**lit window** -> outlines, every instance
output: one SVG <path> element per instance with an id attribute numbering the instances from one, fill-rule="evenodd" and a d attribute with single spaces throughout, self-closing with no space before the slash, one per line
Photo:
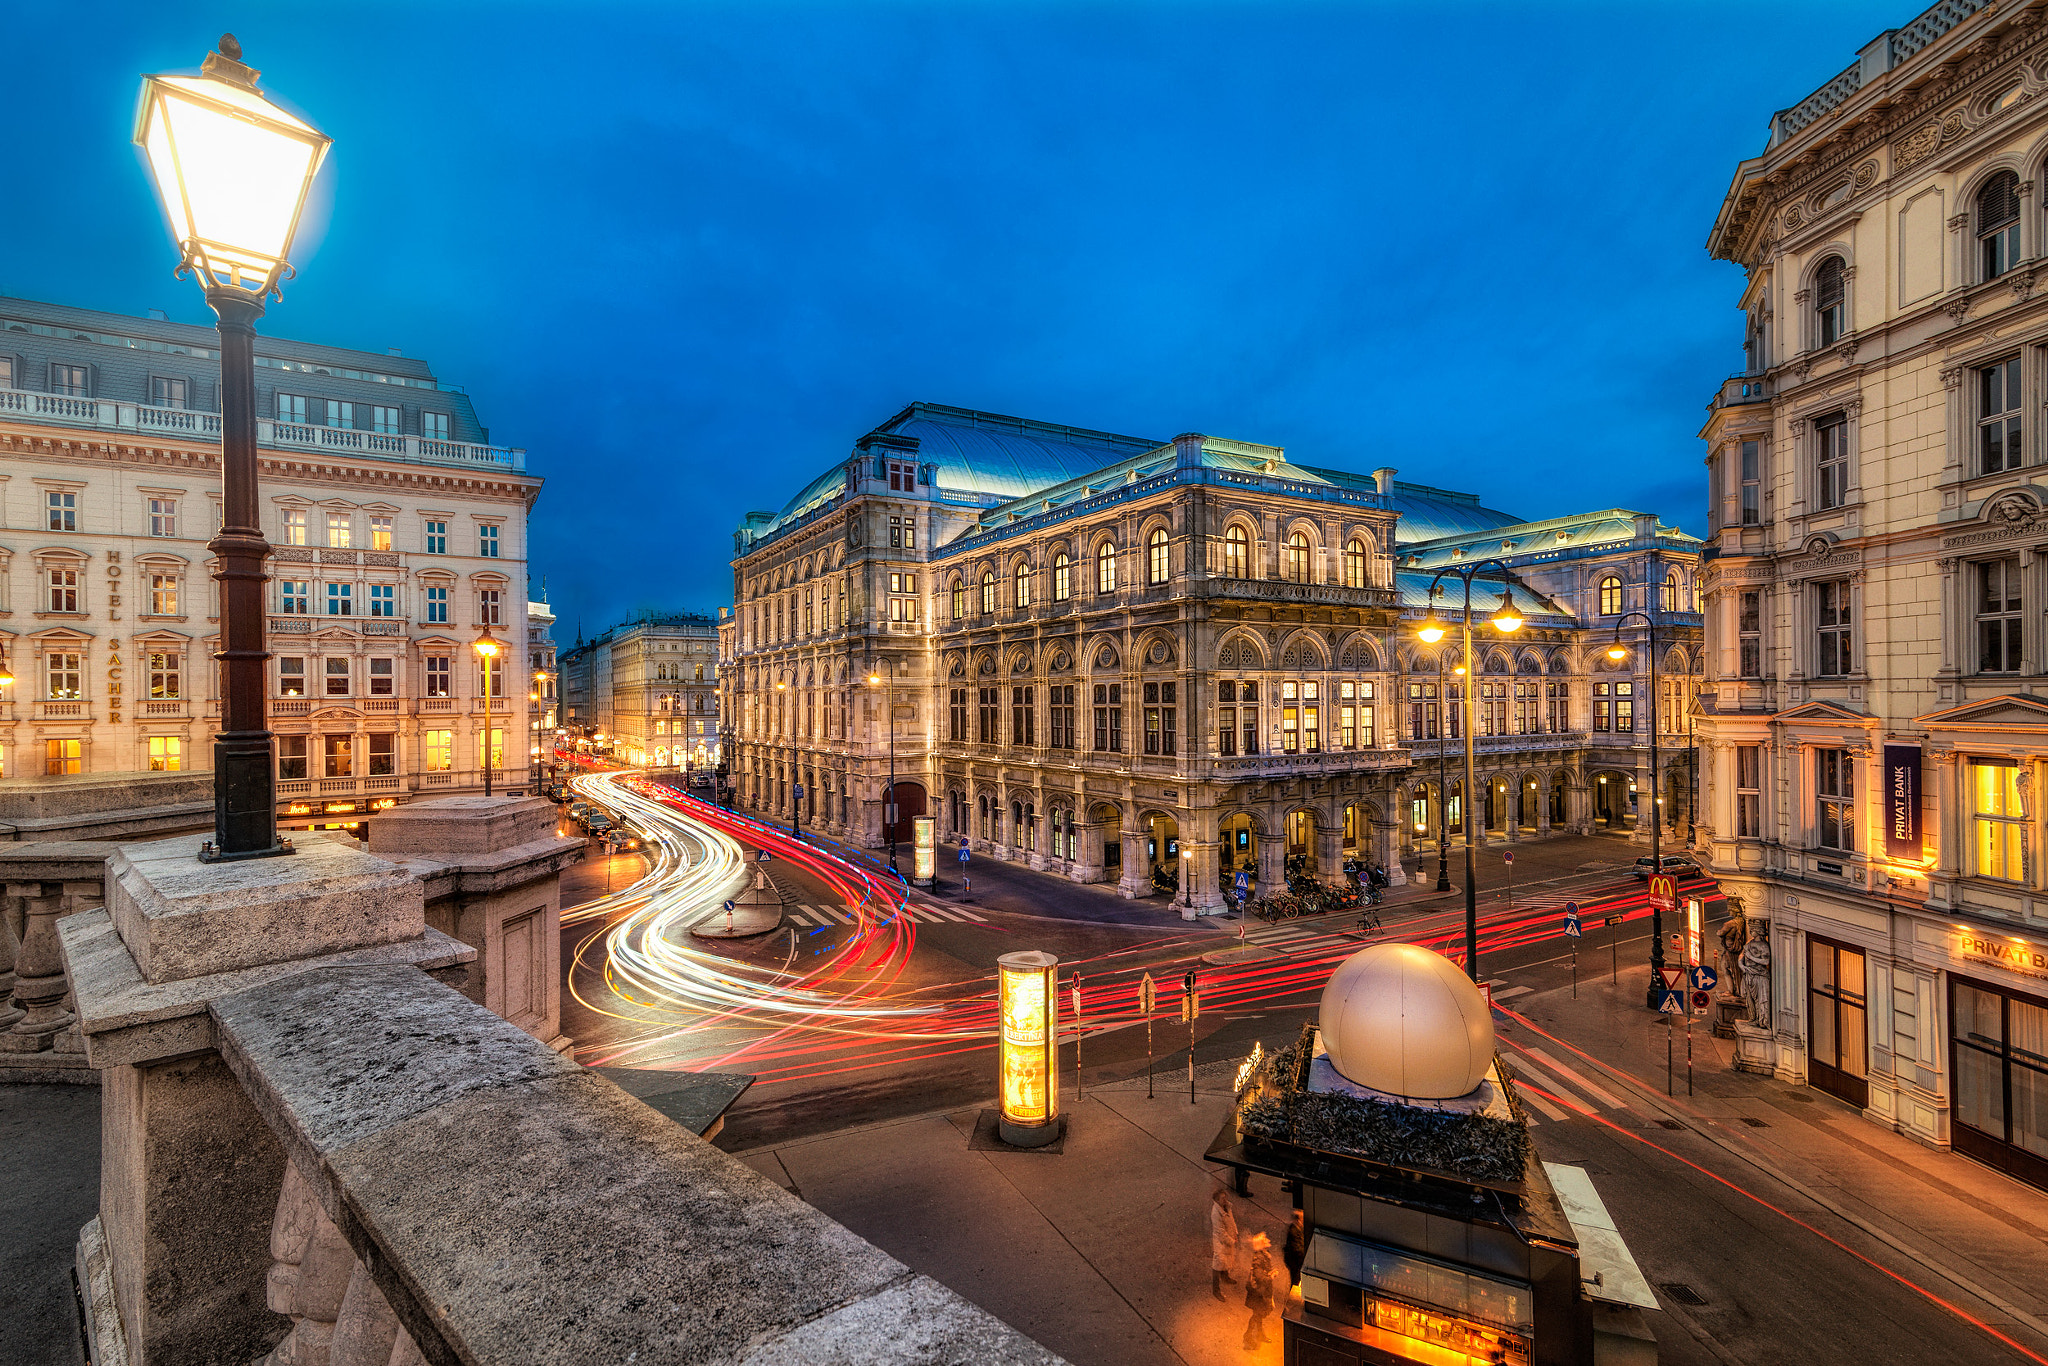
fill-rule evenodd
<path id="1" fill-rule="evenodd" d="M 1020 563 L 1015 568 L 1013 577 L 1014 581 L 1014 606 L 1020 609 L 1028 608 L 1031 603 L 1030 574 L 1027 565 Z"/>
<path id="2" fill-rule="evenodd" d="M 69 491 L 50 491 L 46 493 L 47 517 L 47 529 L 51 531 L 73 532 L 77 531 L 77 493 Z"/>
<path id="3" fill-rule="evenodd" d="M 390 551 L 393 547 L 392 518 L 388 515 L 373 515 L 370 519 L 370 549 L 377 551 Z"/>
<path id="4" fill-rule="evenodd" d="M 422 769 L 432 772 L 444 772 L 452 769 L 452 730 L 438 729 L 422 732 Z"/>
<path id="5" fill-rule="evenodd" d="M 352 545 L 352 514 L 331 512 L 326 515 L 327 543 L 330 547 L 347 548 Z"/>
<path id="6" fill-rule="evenodd" d="M 1250 544 L 1247 530 L 1242 525 L 1232 525 L 1225 536 L 1223 573 L 1225 577 L 1242 579 L 1248 577 Z"/>
<path id="7" fill-rule="evenodd" d="M 182 738 L 167 736 L 153 736 L 148 738 L 149 772 L 174 772 L 182 770 Z"/>
<path id="8" fill-rule="evenodd" d="M 1064 550 L 1056 553 L 1053 560 L 1053 600 L 1058 601 L 1068 601 L 1071 595 L 1071 560 Z"/>
<path id="9" fill-rule="evenodd" d="M 282 512 L 282 544 L 294 546 L 303 546 L 308 544 L 309 534 L 308 530 L 309 520 L 308 514 L 304 509 L 288 508 Z"/>
<path id="10" fill-rule="evenodd" d="M 1287 544 L 1287 578 L 1293 582 L 1304 583 L 1309 581 L 1310 546 L 1306 537 L 1302 532 L 1296 532 L 1289 536 Z"/>
<path id="11" fill-rule="evenodd" d="M 82 741 L 78 739 L 53 739 L 47 741 L 45 746 L 46 760 L 46 776 L 76 775 L 82 773 Z"/>
<path id="12" fill-rule="evenodd" d="M 1623 587 L 1621 578 L 1611 576 L 1601 579 L 1598 591 L 1600 615 L 1620 615 L 1623 611 Z"/>
<path id="13" fill-rule="evenodd" d="M 1096 553 L 1097 577 L 1097 594 L 1106 594 L 1114 592 L 1116 584 L 1115 546 L 1106 542 L 1099 546 Z"/>
<path id="14" fill-rule="evenodd" d="M 305 662 L 303 657 L 278 657 L 278 688 L 280 697 L 303 697 L 305 693 Z"/>
<path id="15" fill-rule="evenodd" d="M 55 652 L 46 655 L 46 697 L 52 700 L 76 700 L 82 698 L 82 654 L 74 652 Z"/>
<path id="16" fill-rule="evenodd" d="M 1155 528 L 1147 538 L 1147 580 L 1149 584 L 1156 585 L 1167 583 L 1170 570 L 1169 537 L 1163 528 Z"/>
<path id="17" fill-rule="evenodd" d="M 965 612 L 965 587 L 960 578 L 956 577 L 951 582 L 950 593 L 952 613 L 952 619 L 956 621 L 963 619 Z"/>
<path id="18" fill-rule="evenodd" d="M 171 574 L 150 574 L 149 579 L 149 592 L 150 614 L 160 616 L 175 616 L 178 612 L 178 577 Z"/>
<path id="19" fill-rule="evenodd" d="M 2027 881 L 2024 836 L 2027 821 L 2021 800 L 2019 765 L 2010 760 L 1971 759 L 1968 766 L 1972 806 L 1974 873 L 1979 876 L 2015 882 Z"/>
<path id="20" fill-rule="evenodd" d="M 1360 540 L 1354 539 L 1347 543 L 1344 550 L 1343 562 L 1344 582 L 1346 587 L 1357 589 L 1366 587 L 1366 553 L 1364 543 Z"/>
<path id="21" fill-rule="evenodd" d="M 980 612 L 985 615 L 995 611 L 996 590 L 996 579 L 992 569 L 985 569 L 980 582 Z"/>
<path id="22" fill-rule="evenodd" d="M 331 778 L 352 777 L 354 772 L 355 738 L 351 735 L 324 735 L 324 776 Z"/>
<path id="23" fill-rule="evenodd" d="M 177 535 L 177 503 L 175 499 L 153 497 L 148 500 L 149 534 L 154 537 L 173 537 Z"/>
<path id="24" fill-rule="evenodd" d="M 1815 780 L 1817 837 L 1820 848 L 1849 852 L 1855 851 L 1854 778 L 1853 759 L 1846 749 L 1816 749 L 1815 754 Z"/>
<path id="25" fill-rule="evenodd" d="M 425 540 L 426 554 L 446 554 L 446 521 L 430 520 L 425 522 Z"/>
<path id="26" fill-rule="evenodd" d="M 149 696 L 151 700 L 174 700 L 182 697 L 181 678 L 181 655 L 169 652 L 150 652 L 147 657 L 149 684 Z"/>

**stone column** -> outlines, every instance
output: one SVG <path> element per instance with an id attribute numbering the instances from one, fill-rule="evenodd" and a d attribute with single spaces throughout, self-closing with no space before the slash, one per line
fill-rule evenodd
<path id="1" fill-rule="evenodd" d="M 1408 852 L 1405 845 L 1397 850 L 1396 842 L 1407 823 L 1401 821 L 1377 820 L 1371 822 L 1373 859 L 1385 871 L 1390 886 L 1404 886 L 1409 880 L 1400 856 Z"/>
<path id="2" fill-rule="evenodd" d="M 16 961 L 12 1009 L 19 1013 L 6 1033 L 0 1035 L 0 1052 L 33 1053 L 51 1050 L 59 1034 L 72 1024 L 75 1016 L 63 1007 L 68 987 L 55 925 L 65 908 L 61 884 L 7 884 L 7 894 L 24 900 L 26 929 Z"/>
<path id="3" fill-rule="evenodd" d="M 1074 881 L 1082 883 L 1100 882 L 1105 875 L 1104 835 L 1100 824 L 1091 820 L 1078 823 L 1075 828 L 1077 857 L 1071 876 Z"/>
<path id="4" fill-rule="evenodd" d="M 1285 871 L 1286 846 L 1284 834 L 1257 836 L 1256 844 L 1258 874 L 1255 895 L 1262 897 L 1278 895 L 1287 891 Z"/>
<path id="5" fill-rule="evenodd" d="M 1184 884 L 1181 899 L 1183 919 L 1192 920 L 1203 914 L 1223 914 L 1228 908 L 1218 883 L 1219 867 L 1219 845 L 1213 841 L 1182 845 L 1183 850 L 1193 854 L 1192 859 L 1182 859 Z"/>
<path id="6" fill-rule="evenodd" d="M 1343 833 L 1341 823 L 1327 826 L 1318 824 L 1315 835 L 1316 874 L 1319 880 L 1330 886 L 1340 886 L 1349 881 L 1343 869 Z"/>
<path id="7" fill-rule="evenodd" d="M 1118 887 L 1119 894 L 1127 899 L 1139 899 L 1152 894 L 1151 867 L 1146 850 L 1147 831 L 1124 828 L 1119 831 L 1122 863 Z"/>

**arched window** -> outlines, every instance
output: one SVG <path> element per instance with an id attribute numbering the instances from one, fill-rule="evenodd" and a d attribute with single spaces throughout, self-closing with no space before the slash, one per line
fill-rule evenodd
<path id="1" fill-rule="evenodd" d="M 1248 577 L 1249 557 L 1249 538 L 1244 526 L 1234 525 L 1228 529 L 1225 539 L 1223 573 L 1225 577 L 1242 579 Z"/>
<path id="2" fill-rule="evenodd" d="M 1682 587 L 1680 575 L 1674 568 L 1668 575 L 1661 588 L 1661 607 L 1664 612 L 1676 612 L 1681 610 L 1681 600 Z"/>
<path id="3" fill-rule="evenodd" d="M 1149 535 L 1147 543 L 1147 567 L 1148 583 L 1156 585 L 1165 583 L 1169 575 L 1169 549 L 1167 532 L 1162 528 L 1155 528 Z"/>
<path id="4" fill-rule="evenodd" d="M 1031 600 L 1029 568 L 1025 563 L 1019 563 L 1014 569 L 1014 604 L 1018 609 L 1029 608 Z"/>
<path id="5" fill-rule="evenodd" d="M 1309 582 L 1309 544 L 1305 535 L 1298 531 L 1291 534 L 1287 543 L 1287 576 L 1289 580 L 1299 583 Z"/>
<path id="6" fill-rule="evenodd" d="M 1846 288 L 1844 263 L 1840 257 L 1830 257 L 1820 266 L 1815 278 L 1815 303 L 1818 337 L 1820 346 L 1830 346 L 1839 341 L 1846 330 L 1846 313 L 1845 302 Z"/>
<path id="7" fill-rule="evenodd" d="M 1623 610 L 1623 590 L 1622 581 L 1619 577 L 1607 576 L 1600 581 L 1598 592 L 1599 596 L 1599 612 L 1603 615 L 1620 615 Z"/>
<path id="8" fill-rule="evenodd" d="M 1096 554 L 1097 576 L 1097 592 L 1102 595 L 1115 591 L 1116 581 L 1115 548 L 1112 543 L 1106 542 L 1098 547 Z"/>
<path id="9" fill-rule="evenodd" d="M 2017 191 L 2018 179 L 2015 173 L 2008 171 L 1995 175 L 1979 190 L 1975 201 L 1976 232 L 1979 243 L 1981 278 L 1987 281 L 2006 273 L 2017 263 L 2019 255 L 2019 199 Z"/>
<path id="10" fill-rule="evenodd" d="M 1364 543 L 1358 539 L 1353 539 L 1346 544 L 1343 556 L 1344 586 L 1351 588 L 1362 588 L 1366 586 L 1366 553 Z"/>
<path id="11" fill-rule="evenodd" d="M 995 609 L 996 591 L 996 577 L 993 569 L 985 569 L 981 579 L 980 612 L 985 615 L 993 613 Z"/>
<path id="12" fill-rule="evenodd" d="M 1055 601 L 1067 601 L 1071 594 L 1071 562 L 1066 552 L 1060 551 L 1055 556 L 1053 562 L 1053 597 Z"/>
<path id="13" fill-rule="evenodd" d="M 961 578 L 956 575 L 951 582 L 950 591 L 953 620 L 957 621 L 962 619 L 965 614 L 965 597 L 964 584 Z"/>

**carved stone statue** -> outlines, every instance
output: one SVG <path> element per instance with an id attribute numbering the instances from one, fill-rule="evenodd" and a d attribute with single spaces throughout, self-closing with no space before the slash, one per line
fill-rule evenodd
<path id="1" fill-rule="evenodd" d="M 1748 919 L 1748 940 L 1740 955 L 1739 964 L 1743 980 L 1742 994 L 1749 1006 L 1750 1024 L 1759 1029 L 1771 1029 L 1771 1010 L 1769 922 L 1758 919 Z"/>
<path id="2" fill-rule="evenodd" d="M 1739 912 L 1730 916 L 1723 924 L 1719 932 L 1720 947 L 1719 968 L 1722 988 L 1725 996 L 1741 997 L 1739 961 L 1747 934 L 1745 917 Z"/>

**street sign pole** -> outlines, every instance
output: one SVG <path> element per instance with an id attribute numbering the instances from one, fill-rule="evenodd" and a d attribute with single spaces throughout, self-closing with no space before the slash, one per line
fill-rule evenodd
<path id="1" fill-rule="evenodd" d="M 1140 1007 L 1145 1016 L 1147 1035 L 1147 1066 L 1148 1100 L 1154 1098 L 1153 1080 L 1154 1058 L 1153 1033 L 1153 1021 L 1155 997 L 1155 983 L 1148 972 L 1142 976 L 1140 987 Z"/>
<path id="2" fill-rule="evenodd" d="M 1573 1000 L 1578 998 L 1577 967 L 1577 958 L 1579 943 L 1582 933 L 1578 904 L 1574 901 L 1568 901 L 1566 907 L 1565 932 L 1571 941 L 1571 958 L 1572 992 Z"/>
<path id="3" fill-rule="evenodd" d="M 1508 896 L 1507 909 L 1511 916 L 1514 908 L 1513 872 L 1514 858 L 1513 851 L 1509 850 L 1504 853 Z"/>
<path id="4" fill-rule="evenodd" d="M 1076 971 L 1072 979 L 1072 999 L 1075 1039 L 1076 1079 L 1076 1106 L 1083 1099 L 1083 1086 L 1081 1056 L 1081 1046 L 1084 1030 L 1082 1011 L 1081 975 Z"/>
<path id="5" fill-rule="evenodd" d="M 1196 984 L 1196 973 L 1190 969 L 1184 976 L 1184 1014 L 1189 1026 L 1188 1067 L 1189 1102 L 1192 1107 L 1196 1103 L 1194 1072 L 1195 1033 L 1194 1024 L 1199 1012 L 1199 1000 Z"/>

